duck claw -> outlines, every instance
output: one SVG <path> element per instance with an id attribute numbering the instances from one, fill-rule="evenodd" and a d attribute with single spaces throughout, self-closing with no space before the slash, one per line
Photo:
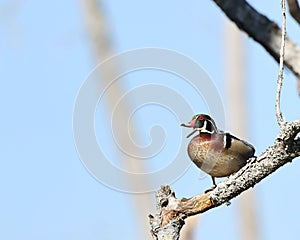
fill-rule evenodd
<path id="1" fill-rule="evenodd" d="M 213 185 L 212 187 L 204 191 L 204 193 L 207 193 L 213 190 L 217 187 L 217 185 Z"/>

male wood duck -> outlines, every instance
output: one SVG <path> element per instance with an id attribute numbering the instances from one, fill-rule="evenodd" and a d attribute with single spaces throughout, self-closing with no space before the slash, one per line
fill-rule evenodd
<path id="1" fill-rule="evenodd" d="M 203 114 L 196 114 L 188 124 L 181 124 L 181 126 L 193 128 L 194 130 L 186 137 L 188 138 L 196 132 L 199 131 L 199 135 L 193 137 L 188 146 L 188 154 L 190 158 L 196 165 L 199 168 L 208 174 L 212 176 L 213 185 L 212 189 L 216 187 L 215 177 L 224 177 L 236 172 L 244 166 L 249 158 L 254 156 L 255 150 L 253 146 L 245 141 L 238 138 L 228 133 L 218 130 L 214 120 L 209 115 Z"/>

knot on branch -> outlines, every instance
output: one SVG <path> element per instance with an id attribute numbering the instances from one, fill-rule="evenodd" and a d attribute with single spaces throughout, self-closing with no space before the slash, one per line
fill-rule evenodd
<path id="1" fill-rule="evenodd" d="M 300 119 L 294 121 L 287 123 L 286 123 L 282 126 L 278 135 L 276 139 L 274 144 L 276 144 L 276 142 L 282 141 L 283 143 L 287 145 L 291 144 L 296 140 L 296 136 L 299 134 L 300 130 Z"/>

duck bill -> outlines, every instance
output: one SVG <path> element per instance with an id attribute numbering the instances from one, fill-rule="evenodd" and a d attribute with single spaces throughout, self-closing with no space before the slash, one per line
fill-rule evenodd
<path id="1" fill-rule="evenodd" d="M 195 126 L 195 121 L 194 120 L 190 121 L 190 122 L 186 124 L 184 123 L 179 126 L 181 126 L 185 127 L 192 128 Z"/>
<path id="2" fill-rule="evenodd" d="M 181 126 L 190 128 L 194 128 L 195 124 L 195 121 L 190 121 L 190 122 L 186 124 L 182 123 L 184 124 L 181 124 Z M 191 133 L 187 135 L 187 139 L 188 138 L 194 134 L 197 130 L 198 129 L 194 129 Z"/>

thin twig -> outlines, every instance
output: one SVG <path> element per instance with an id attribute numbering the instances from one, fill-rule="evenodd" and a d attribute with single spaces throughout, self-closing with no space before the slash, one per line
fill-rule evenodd
<path id="1" fill-rule="evenodd" d="M 281 1 L 282 13 L 282 25 L 281 44 L 280 53 L 279 66 L 279 70 L 277 84 L 276 95 L 276 99 L 275 104 L 277 121 L 280 127 L 281 129 L 285 123 L 286 123 L 282 115 L 282 113 L 280 107 L 280 102 L 281 92 L 283 80 L 284 60 L 285 48 L 286 28 L 286 17 L 285 0 L 283 0 Z"/>

